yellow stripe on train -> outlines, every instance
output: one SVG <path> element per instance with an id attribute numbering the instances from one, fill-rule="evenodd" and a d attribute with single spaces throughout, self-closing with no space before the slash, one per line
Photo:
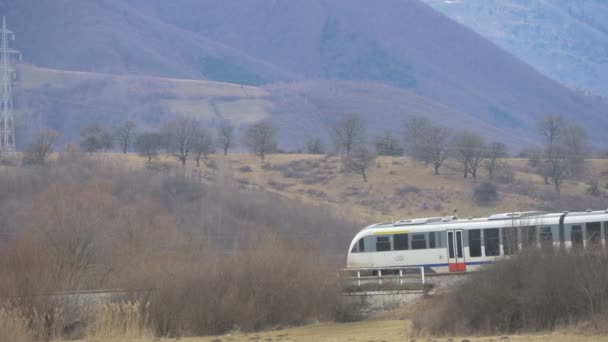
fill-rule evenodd
<path id="1" fill-rule="evenodd" d="M 408 230 L 399 230 L 395 231 L 379 231 L 373 232 L 373 235 L 385 235 L 402 234 L 408 234 Z"/>

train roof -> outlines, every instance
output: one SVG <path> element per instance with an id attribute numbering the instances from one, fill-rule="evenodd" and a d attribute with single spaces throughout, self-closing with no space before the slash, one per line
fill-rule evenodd
<path id="1" fill-rule="evenodd" d="M 608 220 L 608 209 L 596 211 L 589 210 L 582 212 L 573 212 L 551 213 L 539 211 L 516 212 L 496 214 L 481 218 L 475 218 L 471 217 L 463 218 L 457 218 L 453 216 L 407 219 L 403 219 L 393 222 L 378 223 L 367 227 L 361 231 L 369 230 L 393 228 L 410 229 L 418 230 L 418 228 L 431 228 L 431 226 L 436 229 L 439 226 L 449 226 L 476 223 L 486 224 L 494 226 L 504 225 L 508 221 L 521 223 L 521 221 L 529 221 L 533 226 L 535 222 L 541 222 L 545 224 L 549 224 L 553 221 L 557 221 L 562 215 L 566 214 L 566 222 L 584 222 L 600 215 L 604 215 Z"/>

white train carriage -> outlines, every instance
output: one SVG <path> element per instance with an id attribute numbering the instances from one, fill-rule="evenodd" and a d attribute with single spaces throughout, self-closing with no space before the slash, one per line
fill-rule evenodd
<path id="1" fill-rule="evenodd" d="M 562 213 L 522 212 L 498 214 L 483 218 L 456 219 L 455 217 L 440 217 L 403 220 L 392 223 L 379 223 L 365 228 L 358 233 L 351 243 L 347 259 L 347 269 L 372 268 L 389 270 L 396 267 L 424 267 L 426 273 L 468 272 L 478 270 L 482 265 L 494 263 L 498 258 L 512 255 L 525 248 L 533 247 L 540 248 L 605 247 L 608 236 L 608 210 L 600 211 L 589 211 L 584 212 Z"/>

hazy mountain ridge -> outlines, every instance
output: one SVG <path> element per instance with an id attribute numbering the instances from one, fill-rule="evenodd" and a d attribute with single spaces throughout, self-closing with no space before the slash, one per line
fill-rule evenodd
<path id="1" fill-rule="evenodd" d="M 608 3 L 600 0 L 577 1 L 565 0 L 546 1 L 494 0 L 422 0 L 435 8 L 474 30 L 532 65 L 549 76 L 573 88 L 608 96 L 608 85 L 605 81 L 608 77 Z"/>
<path id="2" fill-rule="evenodd" d="M 470 122 L 470 129 L 494 129 L 505 133 L 507 137 L 519 136 L 534 140 L 534 124 L 539 118 L 549 114 L 560 113 L 572 119 L 582 118 L 597 146 L 607 145 L 600 135 L 608 124 L 606 104 L 573 92 L 546 77 L 476 34 L 416 0 L 387 0 L 379 3 L 362 0 L 251 1 L 187 0 L 164 1 L 156 0 L 108 0 L 88 1 L 66 0 L 24 0 L 16 2 L 0 0 L 0 10 L 9 17 L 9 25 L 18 35 L 15 47 L 23 51 L 26 62 L 46 67 L 107 73 L 146 75 L 182 78 L 204 79 L 260 86 L 268 83 L 270 88 L 285 87 L 286 92 L 299 87 L 302 82 L 346 81 L 359 83 L 358 88 L 367 89 L 367 97 L 347 96 L 339 100 L 340 106 L 330 105 L 332 99 L 326 94 L 315 94 L 325 115 L 336 116 L 345 108 L 360 111 L 368 121 L 381 120 L 376 127 L 394 127 L 415 111 L 401 104 L 380 102 L 393 96 L 384 96 L 375 83 L 399 87 L 424 98 L 456 116 L 451 122 Z M 261 111 L 286 116 L 294 115 L 307 116 L 306 101 L 300 101 L 300 108 L 293 105 L 285 107 L 289 114 L 259 107 L 236 106 L 255 119 Z M 193 101 L 170 107 L 170 115 L 191 115 L 199 104 L 207 112 L 207 104 Z M 87 117 L 105 119 L 101 108 L 89 105 Z M 60 106 L 70 105 L 53 103 L 53 97 L 48 97 L 49 108 L 40 107 L 40 117 Z M 132 102 L 116 110 L 127 113 L 129 108 L 141 108 Z M 326 127 L 329 121 L 319 121 L 313 127 Z M 390 112 L 390 116 L 378 114 L 382 110 Z M 154 98 L 150 103 L 167 103 Z M 290 89 L 289 82 L 297 82 Z"/>

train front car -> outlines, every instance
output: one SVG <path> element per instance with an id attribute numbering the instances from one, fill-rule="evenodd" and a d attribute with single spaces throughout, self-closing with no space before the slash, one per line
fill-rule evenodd
<path id="1" fill-rule="evenodd" d="M 367 227 L 357 234 L 351 243 L 347 259 L 347 268 L 351 269 L 368 268 L 375 268 L 387 270 L 398 267 L 424 267 L 426 273 L 440 273 L 449 271 L 449 263 L 445 227 L 441 224 L 443 220 L 452 219 L 434 218 L 427 219 L 403 220 L 392 223 L 382 223 Z M 463 247 L 460 243 L 460 249 L 461 255 Z M 456 256 L 453 261 L 457 263 Z"/>

